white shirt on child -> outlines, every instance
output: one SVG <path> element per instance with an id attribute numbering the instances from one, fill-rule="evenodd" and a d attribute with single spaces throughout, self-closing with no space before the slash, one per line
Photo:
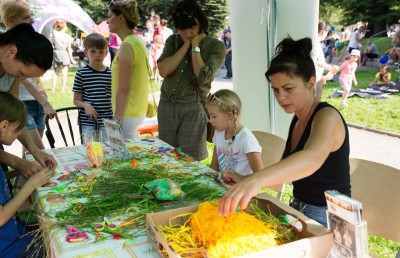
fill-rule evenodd
<path id="1" fill-rule="evenodd" d="M 216 131 L 213 138 L 213 141 L 216 147 L 217 154 L 219 167 L 220 172 L 230 168 L 243 176 L 247 175 L 252 174 L 252 172 L 249 161 L 246 155 L 247 153 L 256 152 L 261 152 L 261 147 L 252 132 L 247 128 L 243 128 L 236 136 L 234 141 L 229 140 L 225 140 L 225 131 L 220 132 Z"/>

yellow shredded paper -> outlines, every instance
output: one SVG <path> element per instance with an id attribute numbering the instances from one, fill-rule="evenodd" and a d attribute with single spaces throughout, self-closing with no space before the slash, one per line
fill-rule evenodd
<path id="1" fill-rule="evenodd" d="M 244 212 L 238 212 L 225 217 L 218 215 L 218 203 L 216 201 L 201 203 L 197 212 L 191 215 L 188 221 L 183 225 L 158 226 L 163 236 L 177 253 L 184 257 L 216 257 L 220 258 L 240 256 L 270 248 L 275 247 L 279 244 L 276 240 L 278 233 L 275 225 L 263 222 L 257 219 L 253 216 Z M 178 216 L 186 216 L 189 214 L 183 214 Z"/>

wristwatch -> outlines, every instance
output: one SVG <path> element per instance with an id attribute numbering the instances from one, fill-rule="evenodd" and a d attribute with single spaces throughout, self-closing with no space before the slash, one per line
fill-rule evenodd
<path id="1" fill-rule="evenodd" d="M 200 48 L 198 47 L 193 47 L 192 50 L 192 52 L 199 53 L 200 53 Z"/>

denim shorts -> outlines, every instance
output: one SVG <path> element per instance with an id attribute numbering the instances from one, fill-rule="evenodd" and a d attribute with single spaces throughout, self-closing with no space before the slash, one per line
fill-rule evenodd
<path id="1" fill-rule="evenodd" d="M 35 100 L 30 100 L 28 101 L 23 101 L 27 109 L 28 115 L 28 119 L 26 127 L 28 131 L 29 130 L 35 129 L 42 130 L 45 128 L 44 117 L 45 115 L 43 107 Z"/>
<path id="2" fill-rule="evenodd" d="M 297 199 L 298 198 L 293 198 L 290 204 L 291 207 L 301 212 L 306 216 L 316 221 L 322 225 L 326 227 L 327 227 L 327 220 L 326 216 L 327 206 L 319 206 L 308 204 Z"/>

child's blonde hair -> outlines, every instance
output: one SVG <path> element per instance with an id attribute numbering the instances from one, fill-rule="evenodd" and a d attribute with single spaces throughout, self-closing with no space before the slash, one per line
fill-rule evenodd
<path id="1" fill-rule="evenodd" d="M 0 4 L 0 16 L 3 23 L 4 23 L 7 28 L 11 25 L 8 23 L 9 19 L 18 16 L 22 15 L 27 12 L 31 10 L 30 5 L 27 1 L 23 0 L 2 0 Z"/>
<path id="2" fill-rule="evenodd" d="M 226 89 L 221 89 L 214 93 L 209 95 L 207 101 L 207 105 L 214 105 L 218 106 L 220 111 L 225 112 L 232 112 L 235 116 L 239 117 L 239 116 L 241 112 L 241 105 L 242 107 L 241 101 L 238 95 L 233 91 Z"/>
<path id="3" fill-rule="evenodd" d="M 233 91 L 226 89 L 221 89 L 214 93 L 215 94 L 210 94 L 207 99 L 207 103 L 208 107 L 213 105 L 218 107 L 220 111 L 225 113 L 232 112 L 233 116 L 233 134 L 232 141 L 234 141 L 236 135 L 237 123 L 238 122 L 241 111 L 242 104 L 240 99 L 238 95 Z"/>

